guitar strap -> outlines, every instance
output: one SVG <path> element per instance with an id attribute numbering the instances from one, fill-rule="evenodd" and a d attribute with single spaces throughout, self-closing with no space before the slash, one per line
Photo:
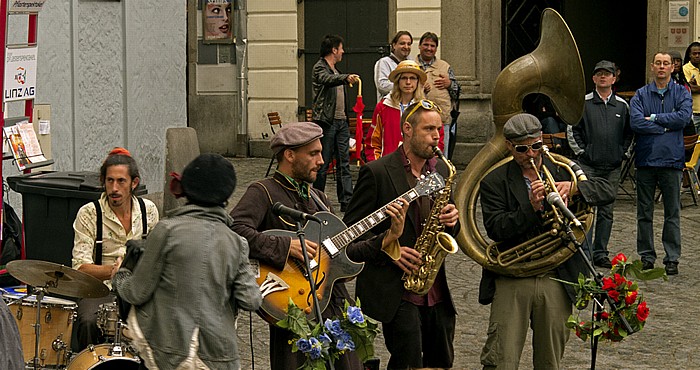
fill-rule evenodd
<path id="1" fill-rule="evenodd" d="M 326 204 L 322 202 L 322 201 L 319 197 L 313 190 L 314 189 L 310 189 L 309 193 L 311 197 L 316 204 L 320 210 L 325 211 L 330 211 Z"/>
<path id="2" fill-rule="evenodd" d="M 96 210 L 96 228 L 95 251 L 95 256 L 94 261 L 96 265 L 102 265 L 103 243 L 103 229 L 102 210 L 98 200 L 94 200 L 93 204 Z M 141 197 L 137 197 L 141 213 L 142 223 L 142 239 L 146 239 L 148 231 L 147 217 L 146 212 L 146 208 L 145 203 Z"/>

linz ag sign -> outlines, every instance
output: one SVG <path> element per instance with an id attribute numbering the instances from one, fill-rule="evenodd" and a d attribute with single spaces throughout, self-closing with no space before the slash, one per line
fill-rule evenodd
<path id="1" fill-rule="evenodd" d="M 6 48 L 5 70 L 4 83 L 4 102 L 16 101 L 34 99 L 36 92 L 37 51 L 37 46 L 32 47 L 20 48 Z"/>

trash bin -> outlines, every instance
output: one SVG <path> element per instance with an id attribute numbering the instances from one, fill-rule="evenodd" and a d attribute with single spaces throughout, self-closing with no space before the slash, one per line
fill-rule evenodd
<path id="1" fill-rule="evenodd" d="M 86 171 L 80 172 L 63 172 L 41 171 L 24 175 L 8 177 L 7 181 L 11 189 L 22 194 L 24 234 L 26 255 L 27 259 L 47 261 L 71 266 L 74 232 L 72 226 L 79 208 L 85 204 L 98 199 L 103 191 L 99 179 L 99 173 Z M 135 191 L 136 195 L 147 194 L 145 186 L 140 184 Z"/>

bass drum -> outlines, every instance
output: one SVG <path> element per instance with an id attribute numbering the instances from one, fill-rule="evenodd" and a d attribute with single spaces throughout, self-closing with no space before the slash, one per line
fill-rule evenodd
<path id="1" fill-rule="evenodd" d="M 140 359 L 123 348 L 123 356 L 112 356 L 112 349 L 113 345 L 109 344 L 100 344 L 102 345 L 91 346 L 79 353 L 71 362 L 68 366 L 66 370 L 139 370 Z"/>

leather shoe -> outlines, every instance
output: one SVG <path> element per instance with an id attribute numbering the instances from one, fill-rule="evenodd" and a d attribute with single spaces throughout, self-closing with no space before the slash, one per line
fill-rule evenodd
<path id="1" fill-rule="evenodd" d="M 643 270 L 649 270 L 654 268 L 654 263 L 652 262 L 643 261 L 642 271 Z"/>
<path id="2" fill-rule="evenodd" d="M 679 272 L 677 263 L 671 263 L 673 262 L 666 264 L 665 269 L 667 275 L 678 275 Z"/>
<path id="3" fill-rule="evenodd" d="M 604 268 L 612 268 L 612 265 L 609 259 L 607 258 L 600 258 L 602 259 L 597 259 L 594 261 L 594 265 L 597 267 Z"/>

